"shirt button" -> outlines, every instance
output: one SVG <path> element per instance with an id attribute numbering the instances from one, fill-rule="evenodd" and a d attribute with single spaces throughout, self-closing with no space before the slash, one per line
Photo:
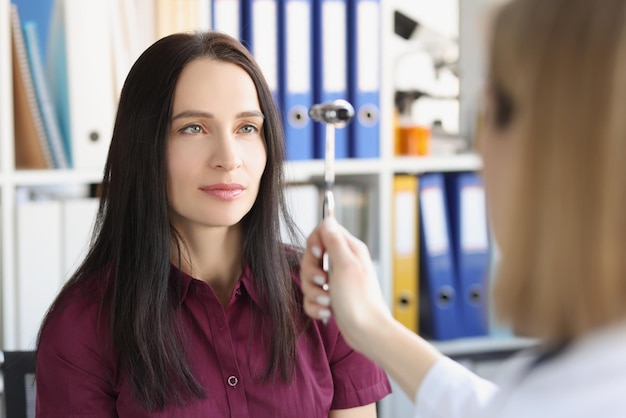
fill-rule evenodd
<path id="1" fill-rule="evenodd" d="M 235 387 L 238 383 L 238 378 L 235 376 L 229 376 L 227 380 L 228 384 L 232 387 Z"/>
<path id="2" fill-rule="evenodd" d="M 239 297 L 239 295 L 240 297 L 242 293 L 241 288 L 237 288 L 235 292 L 235 296 Z"/>

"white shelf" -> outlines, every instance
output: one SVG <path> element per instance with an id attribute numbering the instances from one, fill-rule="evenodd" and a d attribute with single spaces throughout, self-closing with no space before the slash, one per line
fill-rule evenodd
<path id="1" fill-rule="evenodd" d="M 65 184 L 80 184 L 101 183 L 103 175 L 99 170 L 65 170 L 18 170 L 14 172 L 5 174 L 2 178 L 3 183 L 11 183 L 16 186 L 46 185 Z"/>
<path id="2" fill-rule="evenodd" d="M 318 160 L 296 161 L 289 161 L 285 163 L 285 177 L 288 182 L 305 182 L 310 180 L 315 177 L 320 177 L 324 175 L 324 160 Z M 357 175 L 378 175 L 381 171 L 383 164 L 381 160 L 377 159 L 344 159 L 335 161 L 334 166 L 336 176 Z"/>
<path id="3" fill-rule="evenodd" d="M 482 167 L 482 163 L 480 157 L 474 153 L 467 153 L 463 154 L 435 155 L 424 157 L 396 157 L 391 162 L 391 169 L 396 173 L 402 173 L 417 174 L 429 172 L 468 171 L 479 171 Z"/>
<path id="4" fill-rule="evenodd" d="M 477 171 L 481 169 L 482 165 L 480 157 L 474 153 L 466 153 L 462 154 L 436 155 L 421 157 L 397 157 L 390 159 L 347 159 L 335 161 L 334 168 L 337 177 L 358 175 L 369 176 L 379 175 L 383 172 L 419 174 L 430 172 L 467 171 Z M 285 163 L 285 177 L 288 182 L 305 182 L 324 175 L 324 160 L 312 160 L 310 161 L 293 161 Z"/>
<path id="5" fill-rule="evenodd" d="M 508 351 L 512 353 L 519 350 L 531 347 L 537 344 L 537 340 L 517 337 L 495 337 L 487 336 L 485 337 L 464 338 L 446 341 L 432 341 L 431 343 L 440 351 L 447 356 L 456 357 L 470 356 L 474 354 Z"/>

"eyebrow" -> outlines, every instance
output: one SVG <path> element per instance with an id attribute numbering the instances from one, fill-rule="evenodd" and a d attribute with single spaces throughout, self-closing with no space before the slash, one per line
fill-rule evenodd
<path id="1" fill-rule="evenodd" d="M 207 112 L 192 110 L 187 110 L 179 113 L 172 117 L 172 121 L 183 118 L 191 118 L 196 117 L 207 118 L 211 119 L 214 118 L 214 114 Z M 252 111 L 247 111 L 241 112 L 236 115 L 236 118 L 253 117 L 259 117 L 264 119 L 264 115 L 259 111 L 254 110 Z"/>

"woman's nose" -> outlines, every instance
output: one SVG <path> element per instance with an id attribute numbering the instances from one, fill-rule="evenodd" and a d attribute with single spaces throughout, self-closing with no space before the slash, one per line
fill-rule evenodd
<path id="1" fill-rule="evenodd" d="M 242 164 L 238 145 L 234 136 L 232 133 L 222 133 L 217 140 L 212 153 L 211 164 L 213 167 L 225 170 L 232 170 L 238 168 Z"/>

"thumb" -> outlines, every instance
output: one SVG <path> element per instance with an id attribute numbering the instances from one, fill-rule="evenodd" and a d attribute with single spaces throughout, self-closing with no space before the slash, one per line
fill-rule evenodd
<path id="1" fill-rule="evenodd" d="M 325 219 L 322 223 L 320 230 L 320 237 L 324 247 L 329 256 L 332 263 L 340 263 L 354 257 L 349 241 L 350 234 L 346 229 L 339 224 L 335 218 L 331 216 Z"/>

